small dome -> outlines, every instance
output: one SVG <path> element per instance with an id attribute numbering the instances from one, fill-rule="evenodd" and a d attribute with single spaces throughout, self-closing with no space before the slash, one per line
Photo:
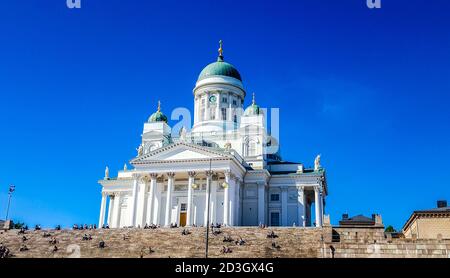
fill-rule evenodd
<path id="1" fill-rule="evenodd" d="M 222 41 L 220 41 L 220 46 L 219 51 L 218 49 L 219 55 L 217 61 L 210 64 L 205 67 L 201 72 L 198 78 L 198 82 L 199 81 L 206 78 L 214 76 L 224 76 L 231 77 L 237 79 L 242 82 L 241 76 L 237 69 L 232 65 L 224 61 L 222 45 Z"/>
<path id="2" fill-rule="evenodd" d="M 148 122 L 163 122 L 167 123 L 168 121 L 167 116 L 166 116 L 161 112 L 160 101 L 158 101 L 158 110 L 149 117 Z"/>
<path id="3" fill-rule="evenodd" d="M 252 103 L 249 107 L 246 108 L 244 112 L 244 116 L 250 116 L 259 115 L 263 113 L 262 109 L 256 104 L 255 99 L 255 95 L 253 92 L 253 96 Z"/>

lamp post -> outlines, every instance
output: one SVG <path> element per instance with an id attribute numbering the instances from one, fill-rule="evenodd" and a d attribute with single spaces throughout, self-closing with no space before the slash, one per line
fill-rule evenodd
<path id="1" fill-rule="evenodd" d="M 8 219 L 10 206 L 11 199 L 12 197 L 12 193 L 15 191 L 15 187 L 14 185 L 10 185 L 9 187 L 8 198 L 8 204 L 6 213 L 6 217 L 5 221 L 9 220 Z"/>

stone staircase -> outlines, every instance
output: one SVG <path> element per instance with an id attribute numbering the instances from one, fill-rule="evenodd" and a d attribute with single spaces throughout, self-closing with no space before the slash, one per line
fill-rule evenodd
<path id="1" fill-rule="evenodd" d="M 0 242 L 9 248 L 14 257 L 35 258 L 83 257 L 88 258 L 102 257 L 115 258 L 137 258 L 141 257 L 148 258 L 200 258 L 205 256 L 205 228 L 189 228 L 190 235 L 181 235 L 182 228 L 160 228 L 155 230 L 149 229 L 108 229 L 86 230 L 52 230 L 26 231 L 25 236 L 27 240 L 22 242 L 23 235 L 18 235 L 18 230 L 3 231 L 0 235 Z M 311 228 L 268 228 L 264 229 L 252 227 L 237 227 L 235 228 L 220 228 L 221 233 L 217 235 L 210 234 L 209 249 L 209 257 L 234 257 L 247 258 L 262 257 L 266 258 L 285 257 L 321 257 L 323 244 L 322 239 L 331 232 L 325 229 Z M 233 242 L 223 242 L 224 236 L 230 236 L 234 241 L 241 238 L 245 241 L 245 245 L 237 245 Z M 58 252 L 53 251 L 54 245 L 49 243 L 53 236 L 57 239 Z M 224 245 L 229 247 L 233 252 L 225 254 L 220 253 Z M 279 237 L 274 239 L 267 238 L 267 234 L 272 230 Z M 93 240 L 83 241 L 84 234 L 91 234 Z M 28 251 L 18 251 L 23 244 L 27 245 Z M 98 248 L 100 240 L 105 242 L 105 248 Z M 43 237 L 43 233 L 50 233 L 52 237 Z M 272 242 L 276 243 L 280 248 L 272 248 Z M 155 252 L 150 252 L 150 248 Z"/>
<path id="2" fill-rule="evenodd" d="M 332 242 L 332 227 L 322 228 L 267 228 L 263 229 L 255 227 L 235 227 L 233 228 L 221 228 L 219 235 L 210 234 L 209 257 L 214 258 L 288 258 L 379 258 L 450 258 L 450 240 L 428 240 L 390 239 L 384 237 L 384 233 L 353 229 L 349 232 L 345 230 L 339 230 L 340 238 L 339 242 Z M 181 235 L 183 228 L 136 229 L 127 229 L 67 230 L 54 230 L 26 231 L 25 236 L 27 240 L 22 242 L 23 235 L 18 235 L 18 229 L 0 232 L 0 243 L 9 248 L 14 257 L 23 258 L 65 258 L 69 257 L 94 258 L 98 257 L 115 258 L 203 258 L 205 254 L 205 228 L 189 228 L 190 235 Z M 223 242 L 224 236 L 229 236 L 234 240 L 244 239 L 246 243 L 242 245 L 237 245 L 233 242 Z M 58 252 L 53 251 L 54 245 L 49 243 L 53 236 L 57 241 Z M 271 230 L 279 237 L 272 240 L 266 236 Z M 221 253 L 223 246 L 229 247 L 233 252 L 225 254 Z M 91 234 L 93 240 L 83 241 L 84 234 Z M 28 251 L 18 251 L 23 244 L 28 247 Z M 105 248 L 98 247 L 100 241 L 105 241 Z M 43 237 L 43 233 L 50 233 L 51 237 Z M 281 248 L 272 247 L 273 242 Z M 358 231 L 358 237 L 354 237 L 355 231 Z M 150 252 L 150 248 L 155 252 Z"/>

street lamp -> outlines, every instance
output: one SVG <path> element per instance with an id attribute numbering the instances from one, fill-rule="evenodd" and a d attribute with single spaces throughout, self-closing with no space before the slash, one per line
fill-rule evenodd
<path id="1" fill-rule="evenodd" d="M 8 219 L 9 214 L 10 202 L 11 202 L 12 194 L 15 190 L 15 186 L 11 184 L 9 187 L 9 189 L 8 196 L 9 194 L 8 200 L 8 204 L 6 213 L 6 217 L 5 221 L 9 220 Z"/>

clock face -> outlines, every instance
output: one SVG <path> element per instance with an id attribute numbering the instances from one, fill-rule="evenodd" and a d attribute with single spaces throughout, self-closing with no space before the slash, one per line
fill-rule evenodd
<path id="1" fill-rule="evenodd" d="M 214 96 L 210 96 L 209 99 L 209 100 L 211 103 L 215 103 L 216 101 L 216 96 L 212 95 Z"/>

